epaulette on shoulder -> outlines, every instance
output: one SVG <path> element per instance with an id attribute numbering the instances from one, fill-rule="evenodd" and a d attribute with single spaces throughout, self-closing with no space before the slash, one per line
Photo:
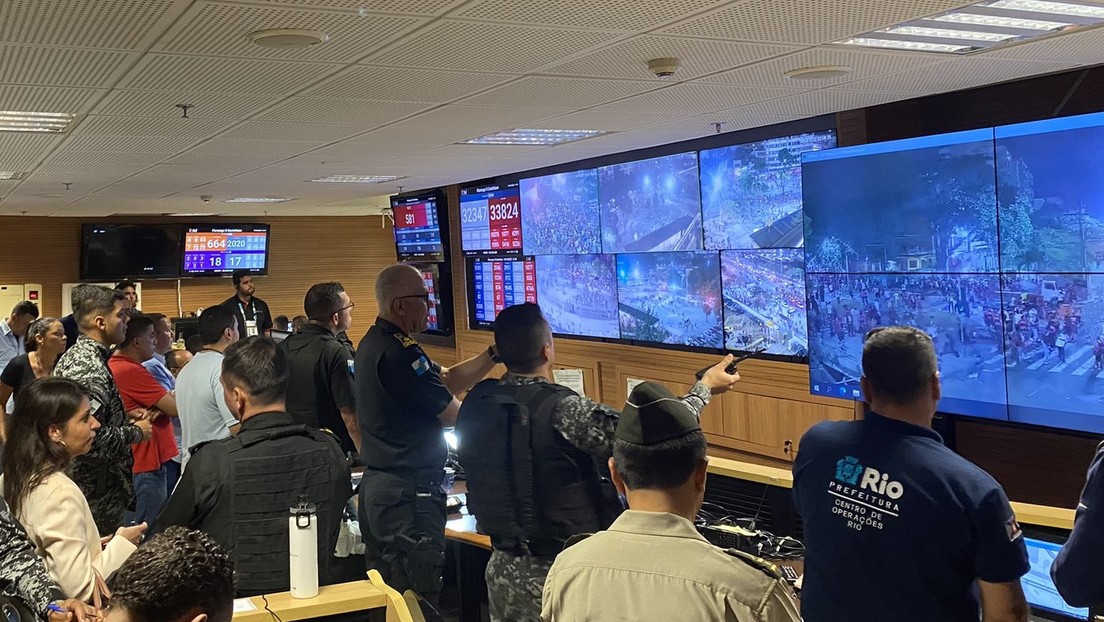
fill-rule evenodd
<path id="1" fill-rule="evenodd" d="M 199 443 L 190 448 L 188 452 L 190 456 L 194 457 L 198 450 L 205 446 L 215 442 L 216 439 L 212 440 L 206 440 Z"/>
<path id="2" fill-rule="evenodd" d="M 410 336 L 400 333 L 395 333 L 394 336 L 400 343 L 404 348 L 408 348 L 414 346 L 418 344 L 417 340 Z"/>
<path id="3" fill-rule="evenodd" d="M 722 549 L 729 555 L 740 560 L 765 574 L 772 579 L 782 579 L 783 576 L 776 565 L 766 560 L 739 550 L 734 548 Z"/>

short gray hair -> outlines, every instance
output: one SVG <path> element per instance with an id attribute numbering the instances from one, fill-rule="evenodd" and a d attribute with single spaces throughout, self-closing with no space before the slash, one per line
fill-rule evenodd
<path id="1" fill-rule="evenodd" d="M 375 295 L 381 314 L 389 313 L 397 295 L 401 295 L 398 288 L 405 283 L 407 279 L 415 278 L 420 281 L 422 277 L 420 271 L 410 264 L 398 263 L 386 267 L 378 274 L 375 285 Z"/>

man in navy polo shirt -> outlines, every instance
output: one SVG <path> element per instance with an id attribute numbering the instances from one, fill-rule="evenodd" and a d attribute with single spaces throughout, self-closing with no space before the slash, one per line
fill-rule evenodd
<path id="1" fill-rule="evenodd" d="M 930 428 L 941 394 L 936 354 L 930 336 L 909 326 L 873 329 L 867 336 L 863 350 L 861 387 L 871 412 L 861 421 L 818 423 L 803 436 L 794 466 L 794 498 L 805 525 L 806 552 L 801 611 L 806 622 L 917 621 L 928 622 L 987 621 L 1027 621 L 1028 608 L 1019 580 L 1030 568 L 1021 532 L 1003 489 L 990 475 L 944 446 L 941 437 Z"/>

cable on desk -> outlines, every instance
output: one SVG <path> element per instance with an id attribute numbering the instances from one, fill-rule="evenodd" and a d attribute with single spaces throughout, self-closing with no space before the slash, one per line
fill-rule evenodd
<path id="1" fill-rule="evenodd" d="M 267 596 L 263 594 L 261 596 L 263 600 L 265 610 L 270 613 L 276 622 L 283 622 L 281 618 L 279 617 L 277 613 L 270 609 L 269 604 L 267 600 Z"/>

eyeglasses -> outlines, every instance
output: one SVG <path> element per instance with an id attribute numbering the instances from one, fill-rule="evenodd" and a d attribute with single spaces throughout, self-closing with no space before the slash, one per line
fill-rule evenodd
<path id="1" fill-rule="evenodd" d="M 396 297 L 396 299 L 415 298 L 419 298 L 423 300 L 427 305 L 431 304 L 434 300 L 433 296 L 428 293 L 423 294 L 415 294 Z"/>
<path id="2" fill-rule="evenodd" d="M 346 306 L 340 308 L 333 313 L 337 314 L 347 309 L 351 309 L 356 306 L 354 302 L 350 302 L 350 304 Z"/>

